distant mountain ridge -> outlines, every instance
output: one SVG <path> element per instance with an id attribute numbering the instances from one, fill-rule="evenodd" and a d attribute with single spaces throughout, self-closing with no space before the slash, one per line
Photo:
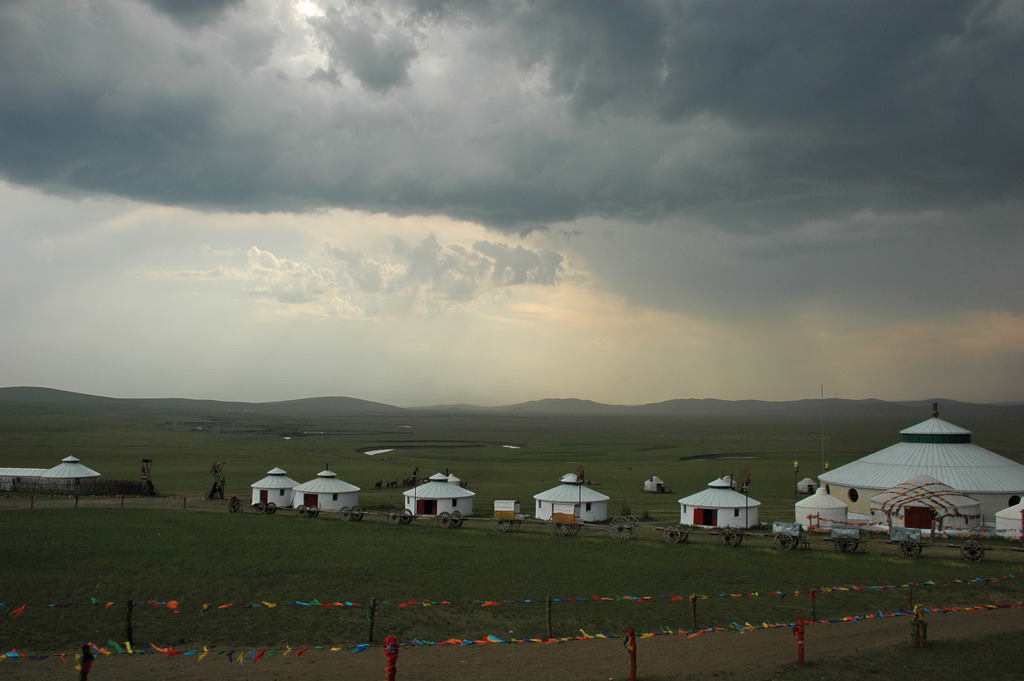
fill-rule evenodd
<path id="1" fill-rule="evenodd" d="M 474 413 L 516 413 L 533 415 L 620 416 L 649 416 L 717 418 L 795 418 L 816 419 L 823 415 L 829 418 L 900 417 L 912 424 L 930 417 L 932 402 L 939 402 L 940 415 L 953 422 L 982 414 L 988 415 L 999 414 L 1007 418 L 1024 420 L 1024 402 L 981 404 L 938 398 L 913 401 L 889 401 L 874 399 L 808 399 L 792 401 L 726 400 L 707 398 L 675 399 L 640 405 L 615 405 L 574 398 L 551 398 L 495 407 L 484 407 L 468 404 L 441 405 L 407 408 L 349 397 L 331 396 L 257 403 L 177 398 L 113 398 L 40 387 L 0 387 L 0 403 L 27 403 L 57 406 L 61 404 L 132 409 L 161 407 L 174 410 L 245 411 L 253 413 L 311 415 L 358 413 L 394 413 L 433 411 Z"/>

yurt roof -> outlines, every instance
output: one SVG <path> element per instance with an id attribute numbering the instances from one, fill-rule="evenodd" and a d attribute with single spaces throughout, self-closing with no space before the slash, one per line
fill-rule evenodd
<path id="1" fill-rule="evenodd" d="M 809 477 L 804 478 L 798 482 L 798 485 L 805 485 L 810 484 L 817 485 L 817 482 L 813 479 Z"/>
<path id="2" fill-rule="evenodd" d="M 286 471 L 278 467 L 267 471 L 267 476 L 256 482 L 251 485 L 252 488 L 267 489 L 290 489 L 299 485 L 299 483 L 286 475 Z"/>
<path id="3" fill-rule="evenodd" d="M 995 517 L 1002 519 L 1008 519 L 1018 521 L 1020 521 L 1022 516 L 1022 512 L 1024 512 L 1024 499 L 1022 501 L 1012 506 L 1008 507 L 996 512 Z"/>
<path id="4" fill-rule="evenodd" d="M 712 484 L 720 481 L 714 481 L 705 489 L 678 500 L 679 504 L 703 507 L 728 508 L 737 508 L 759 506 L 760 502 L 730 488 Z"/>
<path id="5" fill-rule="evenodd" d="M 40 476 L 49 469 L 36 468 L 14 467 L 7 468 L 0 468 L 0 477 L 42 477 Z"/>
<path id="6" fill-rule="evenodd" d="M 360 491 L 360 488 L 350 484 L 337 478 L 335 473 L 329 470 L 319 472 L 317 477 L 307 482 L 294 487 L 295 493 L 347 493 Z"/>
<path id="7" fill-rule="evenodd" d="M 436 481 L 448 481 L 448 475 L 438 472 L 429 477 L 429 480 Z"/>
<path id="8" fill-rule="evenodd" d="M 648 478 L 647 482 L 651 482 L 655 484 L 664 484 L 664 480 L 660 478 L 661 477 L 655 475 Z"/>
<path id="9" fill-rule="evenodd" d="M 961 510 L 973 507 L 976 511 L 980 505 L 978 501 L 968 496 L 961 494 L 951 487 L 930 476 L 918 476 L 871 497 L 872 506 L 887 512 L 907 505 L 932 508 L 946 515 L 955 514 Z"/>
<path id="10" fill-rule="evenodd" d="M 447 482 L 447 477 L 442 475 L 442 479 L 438 479 L 433 476 L 426 483 L 405 491 L 403 496 L 430 499 L 441 499 L 462 498 L 475 496 L 475 492 L 466 489 L 457 484 Z"/>
<path id="11" fill-rule="evenodd" d="M 827 492 L 824 486 L 819 486 L 813 494 L 797 502 L 796 507 L 802 508 L 825 509 L 832 509 L 847 508 L 847 504 Z"/>
<path id="12" fill-rule="evenodd" d="M 101 474 L 81 464 L 79 458 L 72 456 L 68 456 L 63 459 L 61 463 L 43 472 L 39 477 L 61 479 L 71 479 L 99 477 Z"/>
<path id="13" fill-rule="evenodd" d="M 545 502 L 560 503 L 589 503 L 607 501 L 610 497 L 578 483 L 574 484 L 564 483 L 534 495 L 534 499 Z M 562 480 L 569 476 L 576 480 L 574 473 L 563 476 Z"/>
<path id="14" fill-rule="evenodd" d="M 970 442 L 970 432 L 934 417 L 901 432 L 903 441 L 818 476 L 821 483 L 848 487 L 886 490 L 902 482 L 924 475 L 940 480 L 961 493 L 998 493 L 1019 492 L 1024 490 L 1024 466 Z"/>
<path id="15" fill-rule="evenodd" d="M 711 481 L 707 483 L 707 486 L 713 488 L 718 488 L 733 489 L 733 482 L 731 476 L 724 476 L 722 477 Z"/>

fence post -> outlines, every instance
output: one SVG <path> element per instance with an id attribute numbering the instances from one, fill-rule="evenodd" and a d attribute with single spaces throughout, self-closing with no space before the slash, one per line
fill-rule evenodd
<path id="1" fill-rule="evenodd" d="M 907 610 L 913 610 L 913 585 L 909 585 L 908 590 L 908 599 Z"/>
<path id="2" fill-rule="evenodd" d="M 804 664 L 805 656 L 805 624 L 803 616 L 798 616 L 796 623 L 792 629 L 797 641 L 797 663 L 801 665 Z"/>
<path id="3" fill-rule="evenodd" d="M 186 509 L 187 500 L 187 496 L 183 496 L 183 510 Z"/>
<path id="4" fill-rule="evenodd" d="M 811 602 L 811 608 L 812 620 L 817 620 L 816 609 L 816 592 L 813 588 L 809 593 L 810 598 Z"/>
<path id="5" fill-rule="evenodd" d="M 126 604 L 125 621 L 124 625 L 125 629 L 124 631 L 125 639 L 130 645 L 134 645 L 133 628 L 133 615 L 134 601 L 129 599 Z"/>
<path id="6" fill-rule="evenodd" d="M 31 495 L 30 498 L 30 510 L 34 509 L 34 495 Z"/>
<path id="7" fill-rule="evenodd" d="M 79 497 L 76 493 L 76 495 L 74 495 L 74 508 L 78 510 L 79 502 Z"/>
<path id="8" fill-rule="evenodd" d="M 546 612 L 547 634 L 547 638 L 549 639 L 553 638 L 552 611 L 552 598 L 550 595 L 546 597 Z"/>
<path id="9" fill-rule="evenodd" d="M 990 604 L 991 603 L 989 586 L 990 584 L 990 579 L 985 577 L 984 583 L 984 587 L 985 603 Z"/>
<path id="10" fill-rule="evenodd" d="M 383 651 L 387 661 L 385 667 L 386 681 L 394 681 L 396 677 L 396 671 L 397 659 L 399 652 L 399 646 L 397 636 L 386 636 Z"/>
<path id="11" fill-rule="evenodd" d="M 120 508 L 123 509 L 124 507 L 124 494 L 120 495 Z"/>
<path id="12" fill-rule="evenodd" d="M 697 596 L 695 593 L 691 593 L 690 599 L 691 609 L 691 628 L 695 630 L 697 629 Z"/>
<path id="13" fill-rule="evenodd" d="M 635 628 L 629 628 L 626 633 L 626 646 L 630 655 L 630 673 L 629 677 L 630 681 L 637 681 L 637 662 Z"/>
<path id="14" fill-rule="evenodd" d="M 367 643 L 372 643 L 374 635 L 375 613 L 377 602 L 376 598 L 371 596 L 367 611 L 367 617 L 369 621 L 368 630 Z"/>
<path id="15" fill-rule="evenodd" d="M 79 667 L 79 681 L 87 681 L 90 672 L 94 661 L 94 657 L 90 648 L 90 644 L 87 643 L 82 645 L 82 652 Z"/>

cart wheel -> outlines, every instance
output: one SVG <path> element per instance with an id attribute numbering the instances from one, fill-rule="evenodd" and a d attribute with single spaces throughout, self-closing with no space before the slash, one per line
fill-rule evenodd
<path id="1" fill-rule="evenodd" d="M 241 505 L 238 497 L 232 496 L 229 501 L 228 505 L 228 509 L 230 513 L 238 513 L 241 509 Z"/>
<path id="2" fill-rule="evenodd" d="M 312 518 L 316 518 L 319 514 L 321 510 L 317 507 L 309 507 L 307 510 L 307 517 Z"/>
<path id="3" fill-rule="evenodd" d="M 519 531 L 523 522 L 519 518 L 508 521 L 509 525 L 509 529 L 512 531 Z"/>
<path id="4" fill-rule="evenodd" d="M 899 550 L 902 557 L 909 558 L 915 558 L 919 556 L 921 552 L 921 545 L 910 539 L 905 539 L 899 543 Z"/>
<path id="5" fill-rule="evenodd" d="M 561 536 L 563 533 L 562 529 L 562 525 L 553 521 L 549 520 L 547 523 L 547 529 L 549 533 L 554 536 Z"/>
<path id="6" fill-rule="evenodd" d="M 774 540 L 775 546 L 781 550 L 792 550 L 797 544 L 796 538 L 789 534 L 783 532 L 775 535 Z"/>
<path id="7" fill-rule="evenodd" d="M 722 529 L 721 540 L 727 547 L 737 547 L 742 541 L 742 535 L 729 527 Z"/>
<path id="8" fill-rule="evenodd" d="M 452 516 L 449 512 L 445 511 L 436 516 L 436 520 L 437 524 L 444 529 L 450 528 L 452 523 Z"/>
<path id="9" fill-rule="evenodd" d="M 460 528 L 463 524 L 465 519 L 463 515 L 457 510 L 451 512 L 451 529 L 456 529 Z"/>
<path id="10" fill-rule="evenodd" d="M 259 502 L 255 504 L 255 510 L 259 513 L 264 513 L 266 508 L 266 504 L 263 502 Z"/>
<path id="11" fill-rule="evenodd" d="M 351 508 L 347 506 L 343 506 L 339 511 L 340 515 L 343 520 L 349 520 L 351 517 Z"/>
<path id="12" fill-rule="evenodd" d="M 565 534 L 569 536 L 575 536 L 579 534 L 582 528 L 582 524 L 578 523 L 573 523 L 566 526 L 566 530 Z"/>
<path id="13" fill-rule="evenodd" d="M 277 505 L 273 502 L 267 502 L 265 513 L 268 515 L 273 515 L 277 509 Z"/>
<path id="14" fill-rule="evenodd" d="M 305 517 L 307 512 L 307 507 L 304 505 L 299 505 L 296 509 L 300 517 Z"/>
<path id="15" fill-rule="evenodd" d="M 494 519 L 492 523 L 492 529 L 497 532 L 503 533 L 509 531 L 511 525 L 510 521 L 503 519 Z"/>
<path id="16" fill-rule="evenodd" d="M 683 533 L 679 528 L 672 527 L 664 528 L 663 535 L 664 541 L 670 543 L 677 544 L 681 542 Z"/>
<path id="17" fill-rule="evenodd" d="M 401 516 L 399 511 L 392 511 L 387 512 L 387 523 L 394 525 L 398 525 L 401 521 Z"/>
<path id="18" fill-rule="evenodd" d="M 842 553 L 847 554 L 852 554 L 858 549 L 859 542 L 849 537 L 838 537 L 836 540 L 837 549 Z"/>
<path id="19" fill-rule="evenodd" d="M 964 544 L 960 549 L 960 553 L 962 558 L 967 561 L 972 562 L 980 561 L 984 557 L 985 549 L 975 540 L 971 539 Z"/>
<path id="20" fill-rule="evenodd" d="M 617 539 L 624 541 L 631 539 L 634 534 L 634 529 L 632 525 L 621 523 L 616 525 L 614 520 L 608 529 L 610 534 Z"/>
<path id="21" fill-rule="evenodd" d="M 364 516 L 364 511 L 359 505 L 352 507 L 350 519 L 353 521 L 361 521 Z"/>
<path id="22" fill-rule="evenodd" d="M 403 509 L 399 515 L 399 522 L 403 525 L 409 525 L 413 521 L 414 517 L 412 512 L 407 508 Z"/>

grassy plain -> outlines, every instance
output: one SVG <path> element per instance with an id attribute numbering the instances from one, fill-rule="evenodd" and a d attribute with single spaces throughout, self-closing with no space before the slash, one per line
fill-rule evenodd
<path id="1" fill-rule="evenodd" d="M 377 613 L 376 632 L 432 640 L 486 636 L 545 636 L 545 596 L 654 596 L 652 601 L 563 602 L 554 604 L 554 634 L 691 627 L 689 602 L 656 597 L 698 593 L 715 595 L 698 603 L 700 626 L 790 620 L 809 611 L 809 601 L 788 596 L 728 598 L 717 594 L 773 591 L 792 592 L 832 586 L 963 580 L 1023 573 L 1018 552 L 992 552 L 982 564 L 963 564 L 950 549 L 932 548 L 918 561 L 901 560 L 890 545 L 872 545 L 866 554 L 846 556 L 825 549 L 780 554 L 764 539 L 730 550 L 703 536 L 681 546 L 667 545 L 650 529 L 638 541 L 620 542 L 592 529 L 573 539 L 549 537 L 541 526 L 518 534 L 496 534 L 479 522 L 451 532 L 419 521 L 408 527 L 392 527 L 374 517 L 355 524 L 324 516 L 314 521 L 283 513 L 273 516 L 201 511 L 198 501 L 189 511 L 83 508 L 0 512 L 0 526 L 8 540 L 0 585 L 0 603 L 28 606 L 19 618 L 0 621 L 0 645 L 45 651 L 70 649 L 83 640 L 121 636 L 125 601 L 179 601 L 179 613 L 165 607 L 137 606 L 134 615 L 136 639 L 180 645 L 354 645 L 367 637 L 365 608 L 301 607 L 288 601 L 386 601 Z M 402 488 L 374 490 L 374 481 L 403 480 L 418 464 L 421 475 L 449 470 L 470 484 L 478 513 L 489 515 L 492 499 L 518 498 L 532 512 L 532 495 L 556 484 L 558 477 L 581 466 L 596 488 L 612 497 L 610 512 L 650 517 L 653 525 L 678 521 L 678 499 L 722 475 L 751 473 L 751 495 L 762 502 L 761 520 L 792 520 L 794 459 L 801 461 L 799 477 L 816 476 L 823 456 L 833 467 L 896 442 L 907 421 L 827 419 L 823 441 L 821 421 L 466 413 L 417 410 L 386 414 L 266 414 L 237 411 L 14 403 L 3 405 L 0 423 L 0 466 L 51 466 L 70 453 L 109 478 L 136 479 L 141 458 L 154 459 L 154 481 L 163 494 L 199 496 L 210 486 L 210 463 L 224 461 L 229 493 L 248 500 L 250 484 L 278 465 L 302 483 L 327 466 L 360 488 L 363 507 L 385 509 L 400 506 Z M 837 616 L 907 607 L 907 589 L 821 595 L 817 601 L 818 616 Z M 975 430 L 975 442 L 1021 461 L 1018 425 L 994 421 L 958 424 Z M 980 583 L 915 590 L 915 601 L 952 607 L 984 601 Z M 992 601 L 1021 601 L 1024 586 L 1010 579 L 989 586 Z M 641 494 L 642 481 L 653 474 L 665 479 L 672 494 Z M 447 605 L 398 607 L 411 599 L 451 602 Z M 483 608 L 475 600 L 534 602 Z M 393 449 L 370 457 L 365 451 Z"/>

